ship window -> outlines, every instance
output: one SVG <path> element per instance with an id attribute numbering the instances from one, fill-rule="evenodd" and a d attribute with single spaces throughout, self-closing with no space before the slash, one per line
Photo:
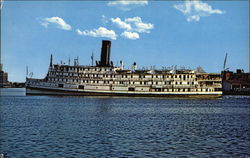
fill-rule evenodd
<path id="1" fill-rule="evenodd" d="M 182 84 L 182 82 L 179 83 Z"/>
<path id="2" fill-rule="evenodd" d="M 135 91 L 135 88 L 130 87 L 129 86 L 128 91 Z"/>
<path id="3" fill-rule="evenodd" d="M 139 83 L 142 85 L 142 82 Z"/>
<path id="4" fill-rule="evenodd" d="M 188 88 L 188 92 L 190 92 L 190 88 Z"/>
<path id="5" fill-rule="evenodd" d="M 58 84 L 59 89 L 60 88 L 63 88 L 63 84 Z"/>
<path id="6" fill-rule="evenodd" d="M 158 75 L 156 75 L 156 78 L 158 78 Z"/>
<path id="7" fill-rule="evenodd" d="M 153 78 L 154 78 L 153 74 L 152 77 Z"/>
<path id="8" fill-rule="evenodd" d="M 156 82 L 156 85 L 158 85 L 158 82 Z"/>
<path id="9" fill-rule="evenodd" d="M 144 85 L 146 85 L 146 81 L 145 80 Z"/>
<path id="10" fill-rule="evenodd" d="M 133 78 L 133 75 L 131 75 L 131 78 Z"/>
<path id="11" fill-rule="evenodd" d="M 179 82 L 176 82 L 176 86 L 178 83 Z"/>
<path id="12" fill-rule="evenodd" d="M 215 88 L 214 91 L 221 91 L 221 88 Z"/>
<path id="13" fill-rule="evenodd" d="M 155 91 L 159 92 L 162 91 L 162 88 L 155 88 Z"/>
<path id="14" fill-rule="evenodd" d="M 84 85 L 79 85 L 78 89 L 79 88 L 80 89 L 84 89 Z"/>

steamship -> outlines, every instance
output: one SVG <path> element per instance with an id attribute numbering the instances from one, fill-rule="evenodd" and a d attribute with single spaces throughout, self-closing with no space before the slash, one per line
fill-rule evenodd
<path id="1" fill-rule="evenodd" d="M 26 78 L 26 94 L 45 95 L 60 95 L 107 96 L 123 96 L 164 97 L 172 96 L 173 97 L 218 97 L 222 95 L 222 79 L 220 74 L 199 72 L 187 69 L 164 69 L 160 70 L 152 69 L 144 70 L 146 69 L 137 69 L 137 65 L 135 62 L 131 69 L 124 69 L 124 65 L 122 61 L 120 66 L 114 66 L 112 61 L 110 61 L 111 41 L 104 40 L 102 41 L 101 56 L 100 61 L 96 61 L 96 66 L 87 66 L 79 65 L 78 59 L 75 59 L 74 65 L 68 64 L 53 64 L 53 57 L 51 54 L 48 72 L 45 78 L 41 79 L 37 79 L 29 77 Z"/>

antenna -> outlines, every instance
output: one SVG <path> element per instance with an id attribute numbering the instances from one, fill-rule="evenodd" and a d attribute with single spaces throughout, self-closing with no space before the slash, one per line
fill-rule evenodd
<path id="1" fill-rule="evenodd" d="M 225 70 L 227 58 L 227 52 L 224 60 L 223 70 Z"/>
<path id="2" fill-rule="evenodd" d="M 28 70 L 28 64 L 26 67 L 26 75 L 27 77 L 29 73 Z"/>
<path id="3" fill-rule="evenodd" d="M 92 50 L 91 61 L 92 59 L 92 65 L 93 67 L 94 58 L 94 54 Z"/>

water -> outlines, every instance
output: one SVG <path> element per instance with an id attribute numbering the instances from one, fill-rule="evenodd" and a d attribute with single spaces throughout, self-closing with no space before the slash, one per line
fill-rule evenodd
<path id="1" fill-rule="evenodd" d="M 239 157 L 246 158 L 250 156 L 250 96 L 225 96 L 220 99 L 174 99 L 152 98 L 121 98 L 99 97 L 71 97 L 49 96 L 25 96 L 25 89 L 1 89 L 0 114 L 0 153 L 4 153 L 6 157 L 22 158 L 27 157 L 50 157 L 54 158 L 71 157 L 166 157 Z"/>

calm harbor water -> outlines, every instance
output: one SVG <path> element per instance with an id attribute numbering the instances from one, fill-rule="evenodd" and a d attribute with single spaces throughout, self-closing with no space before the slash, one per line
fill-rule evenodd
<path id="1" fill-rule="evenodd" d="M 80 158 L 87 157 L 183 157 L 250 157 L 250 96 L 225 96 L 219 99 L 175 99 L 153 98 L 121 98 L 99 97 L 71 97 L 49 96 L 25 96 L 25 89 L 0 89 L 0 153 L 4 153 L 5 157 L 15 158 L 36 157 L 49 157 L 53 158 L 72 157 Z"/>

